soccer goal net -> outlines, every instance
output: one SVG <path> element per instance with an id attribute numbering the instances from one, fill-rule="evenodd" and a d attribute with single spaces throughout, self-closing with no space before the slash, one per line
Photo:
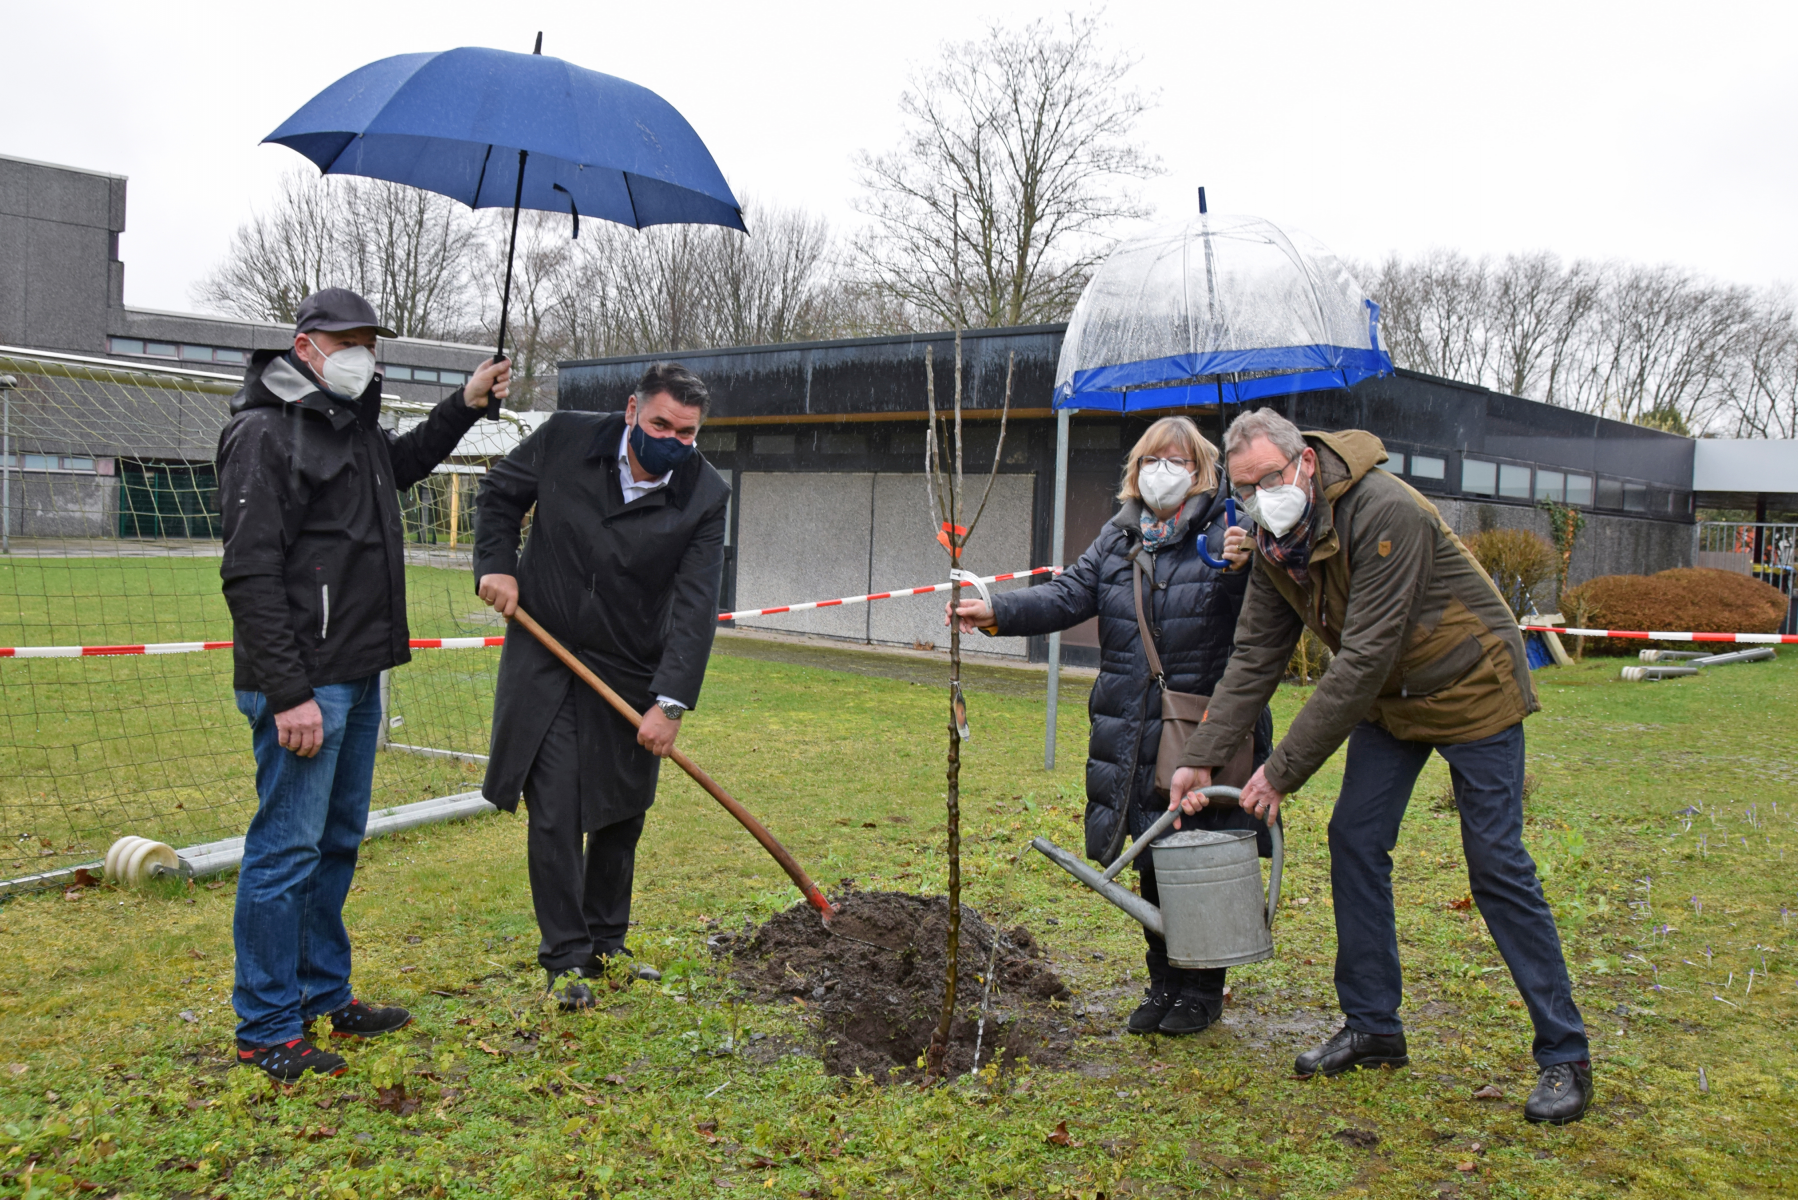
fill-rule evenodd
<path id="1" fill-rule="evenodd" d="M 236 707 L 232 685 L 231 622 L 217 575 L 222 551 L 213 459 L 237 379 L 207 372 L 144 368 L 70 355 L 0 349 L 0 579 L 0 882 L 97 860 L 117 837 L 134 834 L 179 847 L 242 835 L 257 805 L 247 723 Z M 470 572 L 473 494 L 487 463 L 517 439 L 516 422 L 481 422 L 450 461 L 403 497 L 409 622 L 414 639 L 455 639 L 455 648 L 421 648 L 386 680 L 387 750 L 378 757 L 375 808 L 467 792 L 479 786 L 499 650 L 480 643 L 504 632 L 474 594 Z M 402 427 L 424 410 L 396 403 L 383 409 L 383 421 Z"/>

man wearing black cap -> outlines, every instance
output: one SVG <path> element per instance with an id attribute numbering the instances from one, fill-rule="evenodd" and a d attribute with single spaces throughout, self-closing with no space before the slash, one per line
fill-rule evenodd
<path id="1" fill-rule="evenodd" d="M 312 1045 L 309 1029 L 319 1015 L 330 1015 L 333 1036 L 373 1038 L 411 1020 L 402 1008 L 375 1008 L 355 999 L 350 987 L 350 947 L 342 916 L 368 814 L 380 715 L 379 672 L 410 660 L 399 496 L 448 456 L 489 403 L 509 392 L 509 365 L 487 361 L 415 429 L 397 437 L 379 425 L 381 377 L 375 371 L 376 336 L 392 337 L 367 301 L 347 289 L 328 288 L 307 297 L 299 309 L 292 351 L 255 351 L 220 438 L 217 465 L 224 533 L 223 592 L 233 617 L 236 701 L 251 725 L 260 806 L 246 834 L 234 918 L 238 1060 L 286 1082 L 306 1073 L 341 1074 L 346 1060 Z"/>

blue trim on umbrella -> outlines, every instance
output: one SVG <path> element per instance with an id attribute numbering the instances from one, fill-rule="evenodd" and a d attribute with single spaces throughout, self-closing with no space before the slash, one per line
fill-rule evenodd
<path id="1" fill-rule="evenodd" d="M 1357 360 L 1342 366 L 1269 375 L 1243 380 L 1224 379 L 1163 387 L 1093 388 L 1057 393 L 1054 408 L 1124 412 L 1243 403 L 1272 396 L 1351 387 L 1365 379 L 1393 373 L 1390 361 L 1382 354 L 1373 359 L 1368 352 L 1352 352 Z"/>
<path id="2" fill-rule="evenodd" d="M 1169 381 L 1208 376 L 1268 372 L 1296 372 L 1338 369 L 1385 375 L 1393 369 L 1389 356 L 1377 349 L 1358 349 L 1322 344 L 1191 353 L 1074 371 L 1071 388 L 1076 394 L 1098 390 L 1117 390 Z"/>

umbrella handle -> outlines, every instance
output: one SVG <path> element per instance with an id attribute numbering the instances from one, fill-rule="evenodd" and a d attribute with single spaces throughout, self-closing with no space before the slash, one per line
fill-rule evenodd
<path id="1" fill-rule="evenodd" d="M 1227 560 L 1213 557 L 1209 552 L 1207 535 L 1201 534 L 1197 539 L 1195 548 L 1200 560 L 1215 570 L 1228 570 L 1232 567 Z M 1236 522 L 1236 505 L 1233 497 L 1226 497 L 1226 525 L 1232 527 Z"/>

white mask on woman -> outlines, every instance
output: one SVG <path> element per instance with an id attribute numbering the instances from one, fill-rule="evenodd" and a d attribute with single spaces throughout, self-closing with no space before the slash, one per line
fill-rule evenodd
<path id="1" fill-rule="evenodd" d="M 1166 461 L 1157 461 L 1139 471 L 1137 489 L 1145 504 L 1158 513 L 1174 506 L 1184 499 L 1192 488 L 1193 473 L 1178 468 Z"/>

